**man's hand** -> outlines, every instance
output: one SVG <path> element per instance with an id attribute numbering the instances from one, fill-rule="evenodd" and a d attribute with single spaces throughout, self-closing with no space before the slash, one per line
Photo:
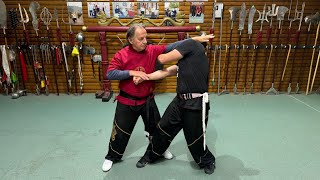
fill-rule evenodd
<path id="1" fill-rule="evenodd" d="M 143 80 L 149 80 L 149 77 L 148 76 L 145 72 L 139 71 L 130 70 L 129 72 L 130 76 L 136 77 L 134 76 L 139 77 Z"/>
<path id="2" fill-rule="evenodd" d="M 144 81 L 141 77 L 135 76 L 134 75 L 133 80 L 134 84 L 137 85 Z"/>
<path id="3" fill-rule="evenodd" d="M 208 34 L 210 35 L 200 36 L 192 37 L 192 39 L 200 42 L 209 42 L 209 40 L 214 38 L 215 36 L 212 34 Z"/>

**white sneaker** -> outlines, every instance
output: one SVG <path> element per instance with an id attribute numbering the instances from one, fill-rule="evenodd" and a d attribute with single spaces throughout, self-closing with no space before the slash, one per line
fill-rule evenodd
<path id="1" fill-rule="evenodd" d="M 167 150 L 163 153 L 164 158 L 169 160 L 173 158 L 173 154 Z"/>
<path id="2" fill-rule="evenodd" d="M 105 172 L 109 171 L 111 168 L 113 164 L 114 163 L 110 160 L 106 159 L 105 160 L 102 166 L 102 170 Z"/>

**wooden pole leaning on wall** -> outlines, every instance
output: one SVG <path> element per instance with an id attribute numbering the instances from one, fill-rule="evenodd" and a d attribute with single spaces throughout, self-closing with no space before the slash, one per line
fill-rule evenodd
<path id="1" fill-rule="evenodd" d="M 110 80 L 106 79 L 106 75 L 108 67 L 108 59 L 107 61 L 108 53 L 106 39 L 107 32 L 125 32 L 130 28 L 127 26 L 83 26 L 81 31 L 88 32 L 98 32 L 99 34 L 100 46 L 101 50 L 102 64 L 101 62 L 102 67 L 103 77 L 102 84 L 102 88 L 101 92 L 97 92 L 96 95 L 101 94 L 102 101 L 104 102 L 108 102 L 111 98 L 113 94 L 113 93 L 111 89 L 111 85 Z M 153 27 L 146 27 L 146 31 L 149 33 L 171 33 L 175 32 L 179 33 L 184 32 L 199 32 L 200 30 L 200 26 L 177 26 L 155 27 L 151 26 Z"/>

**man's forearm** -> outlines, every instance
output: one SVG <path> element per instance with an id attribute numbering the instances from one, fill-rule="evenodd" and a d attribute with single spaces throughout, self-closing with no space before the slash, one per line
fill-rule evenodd
<path id="1" fill-rule="evenodd" d="M 123 70 L 125 71 L 119 70 L 110 70 L 112 71 L 108 71 L 106 75 L 107 77 L 107 79 L 112 80 L 121 80 L 128 79 L 130 77 L 129 70 Z"/>
<path id="2" fill-rule="evenodd" d="M 178 66 L 174 65 L 172 66 L 171 66 L 162 70 L 159 70 L 154 72 L 150 74 L 148 74 L 149 80 L 157 80 L 167 78 L 165 77 L 176 75 L 177 71 L 177 67 Z"/>

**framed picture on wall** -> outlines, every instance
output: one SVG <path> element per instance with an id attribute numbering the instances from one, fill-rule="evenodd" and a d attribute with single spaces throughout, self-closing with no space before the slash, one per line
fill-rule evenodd
<path id="1" fill-rule="evenodd" d="M 150 2 L 139 2 L 137 3 L 138 9 L 138 14 L 139 16 L 143 16 L 149 18 L 154 19 L 158 18 L 159 14 L 159 5 L 158 3 Z"/>
<path id="2" fill-rule="evenodd" d="M 134 7 L 134 2 L 114 2 L 112 3 L 113 11 L 113 15 L 114 17 L 123 18 L 133 18 L 135 16 Z"/>
<path id="3" fill-rule="evenodd" d="M 67 6 L 68 12 L 69 22 L 73 25 L 84 25 L 83 15 L 82 6 L 82 2 L 67 2 Z"/>
<path id="4" fill-rule="evenodd" d="M 164 6 L 165 8 L 165 15 L 166 17 L 170 17 L 171 19 L 176 20 L 176 16 L 179 11 L 179 2 L 165 2 Z M 166 26 L 173 26 L 171 22 L 167 21 L 165 23 Z"/>
<path id="5" fill-rule="evenodd" d="M 104 13 L 108 19 L 109 17 L 110 19 L 110 2 L 89 2 L 87 3 L 88 11 L 88 17 L 91 18 L 96 18 L 98 13 L 103 12 L 104 12 Z"/>
<path id="6" fill-rule="evenodd" d="M 203 23 L 204 21 L 204 2 L 191 2 L 190 7 L 189 19 L 189 23 Z"/>

